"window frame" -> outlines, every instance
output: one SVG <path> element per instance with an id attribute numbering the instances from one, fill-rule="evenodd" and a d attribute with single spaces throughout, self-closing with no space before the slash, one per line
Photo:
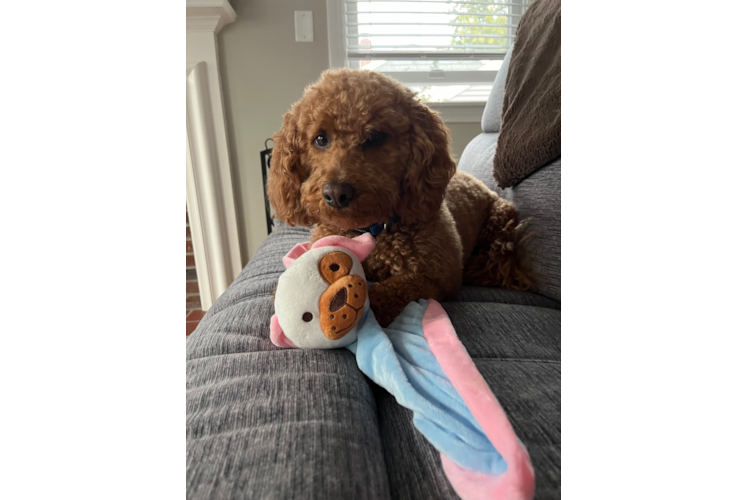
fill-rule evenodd
<path id="1" fill-rule="evenodd" d="M 327 8 L 327 20 L 329 63 L 329 68 L 340 68 L 347 67 L 347 63 L 345 31 L 345 9 L 343 0 L 326 0 Z M 493 85 L 498 71 L 484 71 L 448 72 L 440 78 L 429 78 L 427 72 L 381 72 L 392 77 L 405 84 L 410 85 L 459 84 L 464 83 Z M 461 102 L 423 103 L 438 112 L 446 123 L 480 123 L 487 102 Z"/>

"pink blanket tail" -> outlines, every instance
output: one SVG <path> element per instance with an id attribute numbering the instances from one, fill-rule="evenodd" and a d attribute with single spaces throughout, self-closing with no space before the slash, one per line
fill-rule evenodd
<path id="1" fill-rule="evenodd" d="M 532 500 L 535 491 L 534 473 L 527 450 L 519 441 L 503 409 L 485 381 L 457 336 L 447 314 L 439 303 L 430 299 L 423 320 L 423 327 L 426 340 L 442 368 L 488 438 L 507 463 L 508 467 L 506 473 L 498 477 L 486 475 L 465 469 L 456 464 L 447 457 L 442 455 L 442 463 L 446 474 L 457 494 L 464 500 L 500 499 L 505 500 Z"/>

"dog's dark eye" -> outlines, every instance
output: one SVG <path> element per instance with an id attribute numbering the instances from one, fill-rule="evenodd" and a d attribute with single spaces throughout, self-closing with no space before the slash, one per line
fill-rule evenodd
<path id="1" fill-rule="evenodd" d="M 312 313 L 308 312 L 305 312 L 302 316 L 303 321 L 308 322 L 312 320 L 313 318 L 313 317 Z"/>
<path id="2" fill-rule="evenodd" d="M 372 131 L 366 140 L 362 145 L 364 150 L 371 148 L 375 148 L 380 146 L 385 143 L 388 137 L 388 134 L 378 131 Z"/>
<path id="3" fill-rule="evenodd" d="M 329 145 L 329 141 L 325 133 L 321 133 L 315 138 L 313 142 L 316 147 L 320 149 L 326 149 Z"/>

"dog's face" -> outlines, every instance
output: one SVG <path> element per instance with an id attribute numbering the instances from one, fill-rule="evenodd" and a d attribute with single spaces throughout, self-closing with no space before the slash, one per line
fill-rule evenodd
<path id="1" fill-rule="evenodd" d="M 392 79 L 371 71 L 357 70 L 336 70 L 325 72 L 317 83 L 307 89 L 303 97 L 284 118 L 283 129 L 273 137 L 275 145 L 268 188 L 268 195 L 278 217 L 290 225 L 309 225 L 321 223 L 345 230 L 359 228 L 386 221 L 397 213 L 405 224 L 431 217 L 441 204 L 447 185 L 455 170 L 449 147 L 449 132 L 437 115 L 415 99 L 415 94 Z"/>

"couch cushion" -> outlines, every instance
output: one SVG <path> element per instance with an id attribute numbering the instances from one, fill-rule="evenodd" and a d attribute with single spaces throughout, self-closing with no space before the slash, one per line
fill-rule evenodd
<path id="1" fill-rule="evenodd" d="M 535 471 L 536 489 L 535 500 L 560 500 L 561 470 L 561 430 L 560 407 L 561 377 L 560 364 L 528 361 L 492 359 L 478 359 L 474 362 L 484 378 L 501 403 L 518 437 L 528 449 Z M 374 391 L 377 405 L 380 431 L 393 499 L 458 499 L 443 472 L 438 453 L 417 430 L 412 422 L 412 412 L 400 406 L 392 396 L 378 387 Z"/>
<path id="2" fill-rule="evenodd" d="M 279 350 L 268 339 L 273 293 L 283 267 L 281 257 L 297 243 L 310 240 L 309 229 L 288 227 L 276 220 L 276 227 L 229 289 L 216 302 L 187 342 L 187 495 L 188 499 L 270 498 L 375 498 L 457 498 L 443 473 L 438 453 L 413 426 L 411 413 L 360 373 L 352 354 L 346 350 L 324 351 Z M 543 296 L 464 286 L 454 301 L 443 303 L 464 345 L 504 407 L 520 439 L 527 445 L 536 470 L 538 499 L 560 496 L 560 368 L 560 313 L 558 303 Z"/>
<path id="3" fill-rule="evenodd" d="M 495 181 L 492 174 L 492 166 L 498 132 L 492 133 L 482 133 L 475 137 L 465 148 L 459 160 L 458 169 L 467 172 L 480 180 L 488 187 L 501 195 L 502 191 L 498 186 Z"/>
<path id="4" fill-rule="evenodd" d="M 216 302 L 187 341 L 187 499 L 210 499 L 264 498 L 269 499 L 306 498 L 314 499 L 389 498 L 389 487 L 377 423 L 377 411 L 368 380 L 358 369 L 354 356 L 346 350 L 326 351 L 281 350 L 269 342 L 269 321 L 273 311 L 272 294 L 283 267 L 281 258 L 294 244 L 310 239 L 308 230 L 278 225 L 276 231 L 263 244 L 238 278 Z"/>
<path id="5" fill-rule="evenodd" d="M 261 352 L 214 356 L 192 359 L 187 363 L 187 499 L 222 499 L 255 498 L 271 499 L 306 498 L 314 499 L 389 498 L 389 484 L 378 431 L 376 407 L 367 379 L 361 374 L 351 353 L 341 350 L 330 352 L 288 350 L 281 352 Z M 202 335 L 209 335 L 209 329 L 202 329 Z"/>
<path id="6" fill-rule="evenodd" d="M 518 436 L 528 449 L 535 469 L 537 500 L 560 498 L 560 314 L 558 310 L 527 306 L 484 303 L 445 303 L 444 308 L 448 312 L 457 333 L 486 381 L 501 403 Z M 457 499 L 442 470 L 438 453 L 415 428 L 412 421 L 412 413 L 400 406 L 392 396 L 379 388 L 373 390 L 376 401 L 380 433 L 393 498 L 411 499 L 430 498 Z"/>
<path id="7" fill-rule="evenodd" d="M 498 133 L 500 130 L 502 109 L 504 98 L 505 83 L 511 57 L 512 47 L 510 47 L 505 57 L 494 81 L 493 86 L 482 115 L 481 125 L 483 133 Z"/>
<path id="8" fill-rule="evenodd" d="M 482 302 L 506 304 L 534 306 L 555 309 L 560 309 L 561 305 L 556 301 L 535 293 L 528 293 L 499 289 L 501 288 L 471 286 L 463 285 L 460 289 L 456 297 L 451 298 L 448 302 Z"/>
<path id="9" fill-rule="evenodd" d="M 560 363 L 560 334 L 561 310 L 528 306 L 488 303 L 455 303 L 447 302 L 442 305 L 450 318 L 461 341 L 470 355 L 474 359 L 491 358 L 518 359 Z"/>
<path id="10" fill-rule="evenodd" d="M 478 178 L 503 198 L 514 203 L 522 220 L 528 220 L 528 230 L 537 234 L 532 247 L 533 269 L 543 277 L 538 290 L 538 294 L 560 302 L 561 298 L 561 159 L 559 158 L 545 165 L 513 187 L 501 190 L 492 177 L 491 168 L 497 134 L 483 133 L 474 138 L 465 149 L 460 159 L 458 168 Z"/>

